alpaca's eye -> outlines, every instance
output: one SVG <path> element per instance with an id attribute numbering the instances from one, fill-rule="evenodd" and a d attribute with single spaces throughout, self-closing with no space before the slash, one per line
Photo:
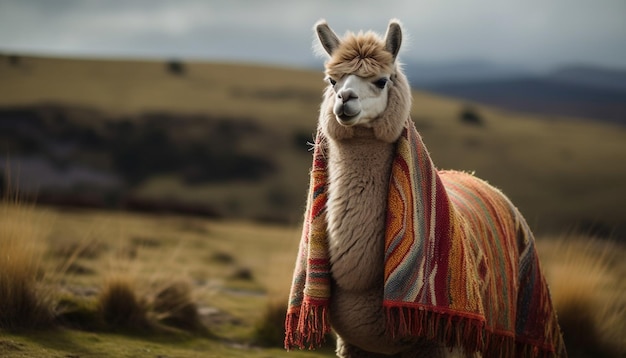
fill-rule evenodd
<path id="1" fill-rule="evenodd" d="M 384 88 L 389 80 L 386 78 L 381 78 L 373 82 L 375 86 L 379 88 L 380 89 L 384 89 Z"/>
<path id="2" fill-rule="evenodd" d="M 334 86 L 336 85 L 337 81 L 332 78 L 329 77 L 328 80 L 331 85 Z"/>

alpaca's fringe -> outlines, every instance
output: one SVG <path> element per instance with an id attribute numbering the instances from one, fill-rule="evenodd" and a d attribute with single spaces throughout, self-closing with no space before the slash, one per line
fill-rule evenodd
<path id="1" fill-rule="evenodd" d="M 444 311 L 436 312 L 418 307 L 406 307 L 386 306 L 386 329 L 394 338 L 407 337 L 420 337 L 437 342 L 451 349 L 455 347 L 462 349 L 468 354 L 479 352 L 485 357 L 531 357 L 536 358 L 565 357 L 566 355 L 564 347 L 551 347 L 540 342 L 516 342 L 515 337 L 503 332 L 493 332 L 486 329 L 485 322 L 477 317 Z"/>
<path id="2" fill-rule="evenodd" d="M 317 305 L 311 302 L 305 300 L 299 310 L 295 310 L 287 313 L 286 317 L 285 326 L 286 331 L 284 345 L 285 349 L 290 350 L 295 348 L 304 349 L 302 348 L 314 349 L 319 347 L 324 343 L 326 335 L 331 332 L 328 309 L 327 305 Z"/>

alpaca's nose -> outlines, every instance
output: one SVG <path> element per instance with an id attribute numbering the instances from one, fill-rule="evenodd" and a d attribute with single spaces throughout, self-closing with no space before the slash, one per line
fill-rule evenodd
<path id="1" fill-rule="evenodd" d="M 352 99 L 358 99 L 358 95 L 353 90 L 349 89 L 345 89 L 338 92 L 337 97 L 342 100 L 342 103 L 346 103 L 348 101 Z"/>

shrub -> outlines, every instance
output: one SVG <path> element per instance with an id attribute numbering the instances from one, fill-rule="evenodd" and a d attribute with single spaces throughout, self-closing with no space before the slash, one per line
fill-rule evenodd
<path id="1" fill-rule="evenodd" d="M 163 324 L 185 330 L 208 333 L 203 325 L 199 315 L 197 306 L 192 297 L 192 288 L 188 281 L 175 281 L 166 285 L 158 291 L 154 298 L 152 305 L 152 309 L 155 313 L 158 321 Z"/>
<path id="2" fill-rule="evenodd" d="M 459 115 L 459 119 L 460 119 L 462 123 L 470 125 L 481 126 L 485 126 L 484 120 L 477 110 L 470 106 L 465 106 L 461 111 Z"/>
<path id="3" fill-rule="evenodd" d="M 106 328 L 113 329 L 123 329 L 132 332 L 148 331 L 165 332 L 173 333 L 177 330 L 183 330 L 198 333 L 205 335 L 211 334 L 203 324 L 193 297 L 191 284 L 187 281 L 177 280 L 153 288 L 155 293 L 143 296 L 139 296 L 136 285 L 131 277 L 118 274 L 110 277 L 106 280 L 103 289 L 97 298 L 99 315 Z M 79 318 L 88 317 L 90 312 L 78 310 Z M 98 319 L 93 325 L 98 327 Z"/>
<path id="4" fill-rule="evenodd" d="M 237 267 L 233 272 L 230 277 L 230 278 L 234 280 L 253 281 L 253 275 L 252 270 L 246 267 Z"/>
<path id="5" fill-rule="evenodd" d="M 142 330 L 151 327 L 148 320 L 146 303 L 137 296 L 134 282 L 130 277 L 122 275 L 110 276 L 106 281 L 103 288 L 98 298 L 99 309 L 104 322 L 111 328 L 121 328 L 133 331 Z"/>
<path id="6" fill-rule="evenodd" d="M 21 61 L 21 57 L 20 56 L 15 54 L 12 54 L 7 56 L 8 61 L 10 65 L 14 67 L 18 67 L 19 66 Z"/>
<path id="7" fill-rule="evenodd" d="M 181 76 L 185 74 L 186 70 L 185 64 L 181 61 L 176 59 L 172 59 L 167 62 L 166 67 L 168 72 L 174 75 Z"/>

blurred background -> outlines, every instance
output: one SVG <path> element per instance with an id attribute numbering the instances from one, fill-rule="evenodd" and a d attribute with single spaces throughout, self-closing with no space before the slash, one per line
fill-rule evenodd
<path id="1" fill-rule="evenodd" d="M 390 18 L 400 18 L 405 30 L 400 60 L 413 88 L 412 117 L 438 168 L 470 171 L 504 191 L 521 210 L 536 235 L 542 267 L 550 286 L 570 357 L 624 357 L 626 353 L 626 208 L 626 0 L 291 1 L 113 0 L 0 0 L 0 197 L 0 346 L 0 356 L 110 356 L 197 357 L 201 352 L 224 357 L 332 357 L 333 347 L 319 353 L 283 351 L 285 313 L 305 204 L 314 135 L 323 88 L 323 58 L 315 54 L 313 24 L 324 17 L 338 34 L 363 29 L 384 33 Z M 14 328 L 37 328 L 43 331 L 12 332 Z M 69 330 L 44 330 L 52 325 Z"/>
<path id="2" fill-rule="evenodd" d="M 532 227 L 539 232 L 579 231 L 616 239 L 625 237 L 626 157 L 626 4 L 623 0 L 479 1 L 223 1 L 179 0 L 86 1 L 0 0 L 0 168 L 2 180 L 43 204 L 189 214 L 299 224 L 303 210 L 310 160 L 309 145 L 314 135 L 323 82 L 323 58 L 314 55 L 312 26 L 324 17 L 339 35 L 348 30 L 371 29 L 383 34 L 390 18 L 400 18 L 406 33 L 400 59 L 415 91 L 413 117 L 439 167 L 471 170 L 505 191 L 526 215 Z"/>

